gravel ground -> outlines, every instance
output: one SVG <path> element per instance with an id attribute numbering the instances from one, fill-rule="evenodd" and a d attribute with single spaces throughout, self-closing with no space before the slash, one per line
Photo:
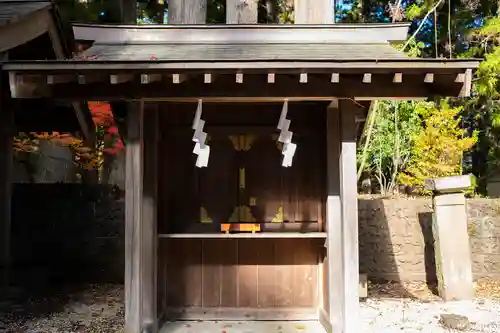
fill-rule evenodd
<path id="1" fill-rule="evenodd" d="M 0 302 L 0 332 L 11 333 L 114 333 L 122 331 L 124 321 L 123 288 L 118 285 L 92 285 L 69 288 L 46 293 L 51 296 L 37 294 L 27 298 L 26 293 L 18 290 L 11 292 L 9 299 Z"/>
<path id="2" fill-rule="evenodd" d="M 479 299 L 472 302 L 450 302 L 446 303 L 437 301 L 425 302 L 417 300 L 406 299 L 396 300 L 380 300 L 370 299 L 361 304 L 360 312 L 363 323 L 362 332 L 381 333 L 406 332 L 404 333 L 425 332 L 439 333 L 452 332 L 485 333 L 496 333 L 500 332 L 500 301 L 486 300 Z M 439 322 L 441 314 L 453 314 L 467 316 L 471 324 L 470 330 L 459 330 L 443 327 Z"/>
<path id="3" fill-rule="evenodd" d="M 426 332 L 436 333 L 453 332 L 478 333 L 500 333 L 500 282 L 485 280 L 476 284 L 477 299 L 470 302 L 443 302 L 431 292 L 427 285 L 420 283 L 408 283 L 403 285 L 394 283 L 369 284 L 369 298 L 361 303 L 359 333 Z M 19 291 L 12 292 L 7 299 L 0 300 L 0 333 L 116 333 L 122 331 L 124 318 L 123 303 L 123 287 L 115 285 L 92 285 L 78 288 L 69 288 L 49 293 L 50 297 L 30 293 L 31 297 L 26 299 L 27 294 Z M 460 331 L 447 328 L 439 323 L 441 314 L 454 314 L 467 316 L 471 324 L 470 329 Z"/>

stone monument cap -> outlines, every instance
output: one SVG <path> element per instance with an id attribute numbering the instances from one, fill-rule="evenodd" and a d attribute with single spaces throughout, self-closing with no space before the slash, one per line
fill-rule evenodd
<path id="1" fill-rule="evenodd" d="M 450 176 L 446 177 L 434 178 L 425 179 L 424 183 L 426 189 L 431 190 L 437 192 L 446 193 L 450 193 L 459 192 L 470 188 L 472 184 L 471 175 L 460 175 L 458 176 Z"/>

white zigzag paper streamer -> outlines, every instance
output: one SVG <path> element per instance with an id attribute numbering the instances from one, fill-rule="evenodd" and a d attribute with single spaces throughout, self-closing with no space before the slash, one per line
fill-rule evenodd
<path id="1" fill-rule="evenodd" d="M 206 143 L 207 133 L 203 131 L 205 121 L 201 119 L 202 109 L 202 100 L 199 100 L 192 127 L 194 131 L 192 141 L 196 143 L 192 152 L 197 155 L 196 166 L 200 168 L 207 167 L 210 153 L 210 147 Z"/>
<path id="2" fill-rule="evenodd" d="M 296 144 L 292 143 L 293 132 L 288 130 L 292 121 L 286 118 L 288 110 L 288 100 L 285 100 L 280 117 L 277 128 L 280 130 L 280 134 L 278 138 L 279 142 L 283 143 L 283 147 L 282 152 L 283 157 L 282 166 L 285 167 L 289 167 L 292 165 L 292 161 L 296 150 Z"/>

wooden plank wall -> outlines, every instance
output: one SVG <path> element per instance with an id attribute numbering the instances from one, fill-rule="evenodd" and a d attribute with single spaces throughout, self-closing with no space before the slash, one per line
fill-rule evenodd
<path id="1" fill-rule="evenodd" d="M 161 241 L 159 271 L 161 309 L 170 308 L 194 307 L 211 308 L 217 307 L 230 308 L 316 308 L 318 304 L 318 260 L 323 248 L 324 240 L 316 239 L 171 239 Z"/>
<path id="2" fill-rule="evenodd" d="M 168 309 L 191 308 L 278 309 L 317 308 L 319 304 L 319 293 L 321 288 L 319 263 L 324 255 L 324 239 L 169 239 L 161 238 L 159 246 L 159 298 L 160 314 L 165 315 Z M 190 125 L 196 109 L 196 103 L 166 103 L 161 106 L 160 117 L 161 131 L 159 171 L 159 233 L 167 233 L 172 230 L 170 225 L 179 223 L 200 225 L 197 178 L 192 149 Z M 202 108 L 207 130 L 211 125 L 220 128 L 238 126 L 247 129 L 267 127 L 274 131 L 281 110 L 282 104 L 257 104 L 243 103 L 206 104 Z M 298 139 L 306 131 L 319 138 L 313 142 L 324 143 L 326 106 L 322 103 L 290 104 L 289 118 L 292 122 L 292 130 L 296 131 Z M 321 190 L 318 198 L 311 184 L 303 177 L 281 189 L 293 197 L 295 190 L 304 187 L 310 195 L 296 201 L 297 208 L 307 211 L 307 205 L 314 205 L 315 216 L 297 216 L 297 220 L 306 219 L 323 219 L 326 191 Z M 304 162 L 313 168 L 302 168 L 309 173 L 324 179 L 324 144 L 317 147 L 301 148 L 301 153 L 309 151 Z M 236 205 L 236 201 L 222 192 L 225 185 L 234 187 L 234 196 L 237 191 L 237 183 L 213 184 L 214 196 L 225 197 L 230 207 Z M 213 151 L 207 168 L 222 167 L 228 164 L 216 161 L 217 151 L 210 140 Z M 171 134 L 187 127 L 188 135 L 175 138 Z M 280 161 L 269 161 L 261 156 L 259 164 L 276 163 Z M 259 158 L 257 151 L 245 158 Z M 279 152 L 270 138 L 277 157 Z M 257 180 L 248 179 L 248 187 Z M 216 226 L 207 232 L 218 232 Z M 291 173 L 290 180 L 296 176 Z M 311 161 L 310 156 L 318 161 Z"/>

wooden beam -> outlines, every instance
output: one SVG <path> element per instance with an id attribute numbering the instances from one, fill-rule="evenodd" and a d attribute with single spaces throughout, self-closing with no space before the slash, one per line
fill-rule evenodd
<path id="1" fill-rule="evenodd" d="M 168 24 L 205 24 L 207 17 L 207 0 L 168 0 Z"/>
<path id="2" fill-rule="evenodd" d="M 73 107 L 74 111 L 79 123 L 83 138 L 87 146 L 93 149 L 95 146 L 95 126 L 90 110 L 86 101 L 81 103 L 75 102 L 71 103 Z"/>
<path id="3" fill-rule="evenodd" d="M 132 81 L 134 77 L 132 74 L 118 74 L 120 75 L 111 74 L 109 78 L 111 84 L 122 84 L 126 82 Z"/>
<path id="4" fill-rule="evenodd" d="M 66 56 L 67 52 L 64 51 L 65 47 L 64 49 L 63 41 L 60 35 L 53 17 L 52 14 L 48 22 L 48 27 L 47 29 L 53 48 L 55 54 L 57 59 L 62 59 L 66 58 Z"/>
<path id="5" fill-rule="evenodd" d="M 62 75 L 47 75 L 47 83 L 48 85 L 59 84 L 67 83 L 76 81 L 77 77 L 74 75 L 69 74 L 66 74 Z"/>
<path id="6" fill-rule="evenodd" d="M 172 74 L 172 83 L 177 84 L 179 84 L 185 81 L 186 79 L 186 75 L 182 74 Z"/>
<path id="7" fill-rule="evenodd" d="M 173 238 L 196 239 L 239 239 L 258 238 L 262 239 L 263 238 L 267 239 L 272 238 L 272 239 L 291 238 L 326 238 L 326 234 L 322 232 L 273 232 L 265 231 L 267 232 L 249 233 L 191 233 L 169 234 L 160 234 L 158 238 Z M 318 226 L 316 222 L 316 231 Z"/>
<path id="8" fill-rule="evenodd" d="M 141 84 L 149 84 L 155 82 L 161 81 L 162 77 L 162 75 L 160 74 L 141 74 Z"/>
<path id="9" fill-rule="evenodd" d="M 212 83 L 215 79 L 215 75 L 211 73 L 205 73 L 204 76 L 204 83 L 208 84 Z"/>
<path id="10" fill-rule="evenodd" d="M 245 73 L 260 73 L 271 70 L 275 71 L 280 74 L 291 74 L 306 70 L 310 73 L 320 74 L 328 72 L 332 73 L 351 74 L 365 73 L 368 71 L 373 74 L 385 74 L 399 72 L 406 74 L 422 74 L 426 71 L 441 75 L 457 74 L 468 68 L 476 68 L 478 64 L 468 61 L 436 62 L 428 61 L 378 61 L 374 60 L 360 61 L 335 61 L 327 62 L 315 60 L 301 61 L 241 61 L 235 60 L 222 62 L 218 61 L 201 61 L 178 62 L 158 61 L 152 62 L 146 59 L 138 62 L 116 61 L 71 61 L 54 63 L 50 62 L 38 62 L 28 61 L 4 64 L 3 70 L 10 71 L 49 72 L 53 73 L 60 72 L 72 73 L 77 72 L 98 71 L 97 74 L 103 71 L 124 72 L 137 71 L 141 72 L 148 71 L 154 71 L 158 73 L 162 71 L 193 73 L 204 71 L 223 71 L 227 73 L 233 71 L 245 71 Z"/>
<path id="11" fill-rule="evenodd" d="M 157 267 L 157 165 L 158 124 L 157 117 L 158 113 L 155 107 L 145 112 L 145 102 L 137 102 L 130 111 L 127 121 L 128 126 L 127 135 L 128 143 L 126 153 L 126 191 L 125 240 L 125 332 L 157 332 L 158 328 L 156 280 Z"/>
<path id="12" fill-rule="evenodd" d="M 331 84 L 329 75 L 308 75 L 308 82 L 304 83 L 282 76 L 277 84 L 268 85 L 268 75 L 245 75 L 243 81 L 243 74 L 236 74 L 236 83 L 233 75 L 222 75 L 214 82 L 207 85 L 204 81 L 203 75 L 190 79 L 189 83 L 179 84 L 159 82 L 154 82 L 147 85 L 138 85 L 133 82 L 127 82 L 120 85 L 113 85 L 103 81 L 92 84 L 80 85 L 72 82 L 62 85 L 47 85 L 45 81 L 33 86 L 29 90 L 16 89 L 20 84 L 16 77 L 12 81 L 12 91 L 22 91 L 22 94 L 12 96 L 16 98 L 40 98 L 45 97 L 61 99 L 103 100 L 134 99 L 146 98 L 150 99 L 159 98 L 222 98 L 226 97 L 237 98 L 255 97 L 260 98 L 299 98 L 303 97 L 320 98 L 370 97 L 377 98 L 408 98 L 427 97 L 432 95 L 433 84 L 424 84 L 422 77 L 407 75 L 404 83 L 394 83 L 392 75 L 372 75 L 371 84 L 364 83 L 356 76 L 344 76 L 341 84 Z M 454 77 L 450 77 L 451 82 L 446 85 L 441 85 L 435 91 L 435 95 L 458 96 L 463 84 L 453 83 Z M 261 88 L 267 84 L 266 90 Z"/>
<path id="13" fill-rule="evenodd" d="M 72 102 L 73 109 L 78 120 L 83 138 L 86 145 L 92 149 L 95 147 L 95 126 L 86 101 L 82 102 Z M 65 59 L 65 55 L 63 41 L 60 35 L 53 18 L 51 17 L 48 26 L 48 32 L 56 58 L 60 60 Z M 66 84 L 75 82 L 75 80 L 82 84 L 86 83 L 85 77 L 76 76 L 74 74 L 52 75 L 47 75 L 47 84 L 51 85 L 60 84 Z M 83 79 L 83 83 L 79 82 Z"/>
<path id="14" fill-rule="evenodd" d="M 77 77 L 78 84 L 83 85 L 91 84 L 106 81 L 107 77 L 105 74 L 101 73 L 90 73 L 85 75 L 81 74 L 80 73 Z"/>
<path id="15" fill-rule="evenodd" d="M 342 295 L 343 301 L 344 323 L 342 332 L 349 333 L 355 333 L 359 332 L 358 326 L 359 322 L 359 256 L 357 186 L 356 141 L 356 130 L 355 115 L 363 107 L 348 99 L 340 101 L 340 120 L 341 142 L 339 166 L 341 178 L 340 181 L 340 196 L 342 208 L 341 222 L 342 226 L 341 236 L 342 238 L 342 255 L 343 293 Z"/>
<path id="16" fill-rule="evenodd" d="M 236 83 L 241 84 L 243 83 L 243 74 L 241 73 L 237 73 L 236 76 Z"/>
<path id="17" fill-rule="evenodd" d="M 472 70 L 468 68 L 464 74 L 463 82 L 463 86 L 460 92 L 459 96 L 462 97 L 470 97 L 471 93 L 472 79 Z"/>
<path id="18" fill-rule="evenodd" d="M 302 83 L 307 83 L 308 81 L 308 77 L 307 73 L 301 73 L 300 75 L 299 82 Z"/>
<path id="19" fill-rule="evenodd" d="M 166 312 L 166 317 L 173 320 L 177 319 L 182 320 L 193 320 L 197 321 L 201 320 L 212 321 L 216 320 L 243 321 L 273 321 L 280 320 L 284 321 L 299 320 L 317 320 L 318 316 L 316 310 L 312 308 L 288 308 L 274 309 L 270 308 L 266 309 L 250 308 L 229 308 L 225 307 L 211 308 L 204 308 L 189 307 L 185 308 L 168 308 Z"/>
<path id="20" fill-rule="evenodd" d="M 78 84 L 83 85 L 87 84 L 88 80 L 86 76 L 84 75 L 78 75 Z"/>
<path id="21" fill-rule="evenodd" d="M 275 73 L 268 73 L 267 79 L 267 83 L 275 83 Z"/>
<path id="22" fill-rule="evenodd" d="M 123 100 L 119 100 L 117 101 L 111 101 L 110 103 L 114 121 L 116 123 L 120 137 L 123 142 L 126 142 L 127 138 L 127 125 L 126 121 L 128 113 L 129 107 L 129 103 Z"/>
<path id="23" fill-rule="evenodd" d="M 258 23 L 258 10 L 259 0 L 226 0 L 226 24 L 254 24 Z"/>
<path id="24" fill-rule="evenodd" d="M 455 81 L 457 83 L 463 83 L 465 82 L 466 74 L 467 73 L 461 73 L 457 74 Z"/>

